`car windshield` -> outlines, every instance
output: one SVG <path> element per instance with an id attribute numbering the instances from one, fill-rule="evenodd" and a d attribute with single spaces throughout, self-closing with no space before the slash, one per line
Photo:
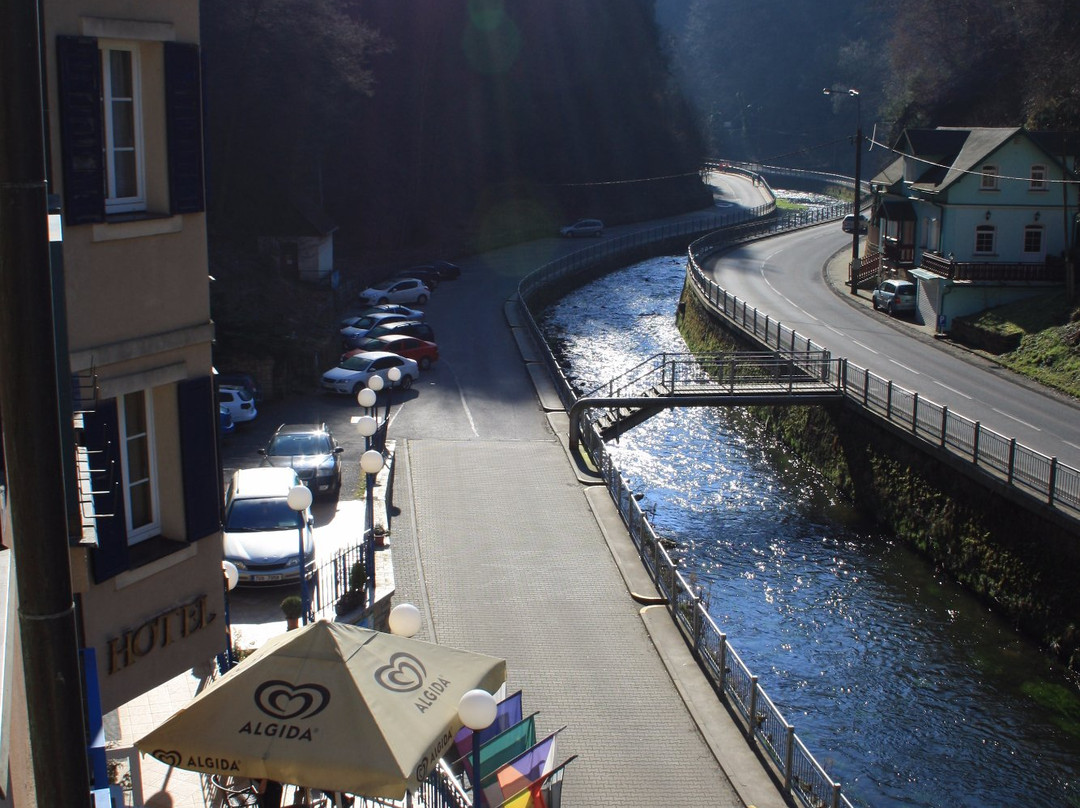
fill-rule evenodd
<path id="1" fill-rule="evenodd" d="M 279 456 L 312 455 L 328 454 L 331 450 L 329 436 L 318 434 L 286 434 L 273 438 L 266 454 Z"/>
<path id="2" fill-rule="evenodd" d="M 339 367 L 346 370 L 361 371 L 367 370 L 372 360 L 368 358 L 357 355 L 348 358 L 339 363 Z"/>
<path id="3" fill-rule="evenodd" d="M 225 530 L 231 532 L 246 532 L 297 529 L 302 525 L 300 512 L 290 509 L 286 497 L 272 498 L 238 499 L 234 500 L 227 516 Z"/>
<path id="4" fill-rule="evenodd" d="M 242 401 L 250 401 L 252 398 L 251 394 L 246 390 L 242 388 L 222 387 L 222 392 L 230 393 L 234 395 Z"/>

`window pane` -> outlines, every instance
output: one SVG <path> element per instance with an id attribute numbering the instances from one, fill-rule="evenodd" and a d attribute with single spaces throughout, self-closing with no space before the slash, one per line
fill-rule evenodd
<path id="1" fill-rule="evenodd" d="M 111 106 L 112 110 L 112 131 L 114 148 L 131 148 L 134 144 L 135 130 L 134 119 L 134 106 L 131 100 L 118 100 L 114 99 Z"/>
<path id="2" fill-rule="evenodd" d="M 132 98 L 133 94 L 133 88 L 131 58 L 131 52 L 123 50 L 109 50 L 110 74 L 110 89 L 112 97 Z"/>
<path id="3" fill-rule="evenodd" d="M 125 435 L 130 436 L 146 434 L 145 394 L 142 390 L 137 392 L 126 394 L 124 398 L 125 424 Z"/>
<path id="4" fill-rule="evenodd" d="M 1029 253 L 1041 253 L 1042 249 L 1042 227 L 1027 227 L 1025 230 L 1025 237 L 1024 252 Z"/>
<path id="5" fill-rule="evenodd" d="M 149 474 L 148 440 L 145 436 L 129 439 L 127 443 L 128 461 L 128 478 L 132 484 L 147 480 Z"/>
<path id="6" fill-rule="evenodd" d="M 129 487 L 130 522 L 132 530 L 140 528 L 149 524 L 153 521 L 153 512 L 150 485 L 147 481 L 136 485 Z"/>
<path id="7" fill-rule="evenodd" d="M 138 196 L 136 161 L 134 150 L 115 152 L 113 157 L 114 173 L 114 190 L 113 197 L 118 198 Z"/>

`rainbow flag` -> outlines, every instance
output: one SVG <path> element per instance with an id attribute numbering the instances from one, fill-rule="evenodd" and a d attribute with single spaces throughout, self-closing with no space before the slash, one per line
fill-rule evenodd
<path id="1" fill-rule="evenodd" d="M 555 769 L 557 735 L 563 730 L 563 726 L 495 771 L 494 775 L 486 775 L 482 779 L 484 797 L 489 806 L 498 806 L 507 799 L 516 795 L 544 775 Z"/>
<path id="2" fill-rule="evenodd" d="M 542 776 L 514 796 L 502 802 L 502 808 L 561 808 L 561 791 L 563 778 L 566 766 L 577 756 L 572 756 L 552 771 Z"/>

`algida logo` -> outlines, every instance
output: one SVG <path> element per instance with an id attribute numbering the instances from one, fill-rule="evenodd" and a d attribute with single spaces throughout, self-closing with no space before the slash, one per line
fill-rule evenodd
<path id="1" fill-rule="evenodd" d="M 274 721 L 248 721 L 237 731 L 241 734 L 247 734 L 300 741 L 312 741 L 312 727 L 293 722 L 305 722 L 322 712 L 330 703 L 330 692 L 326 687 L 313 683 L 295 684 L 282 680 L 267 680 L 257 687 L 254 694 L 254 701 L 257 708 Z"/>

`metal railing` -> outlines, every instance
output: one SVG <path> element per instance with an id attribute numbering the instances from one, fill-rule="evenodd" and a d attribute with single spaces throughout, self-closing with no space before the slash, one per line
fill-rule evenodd
<path id="1" fill-rule="evenodd" d="M 1080 471 L 985 427 L 980 423 L 951 411 L 946 407 L 843 359 L 843 393 L 845 398 L 870 414 L 883 419 L 970 466 L 970 471 L 990 474 L 996 480 L 1005 482 L 1017 492 L 1057 509 L 1070 518 L 1080 518 Z M 700 299 L 716 314 L 765 347 L 774 350 L 793 350 L 796 345 L 802 350 L 825 350 L 718 286 L 701 268 L 702 261 L 717 251 L 722 234 L 714 234 L 690 244 L 687 274 Z"/>
<path id="2" fill-rule="evenodd" d="M 812 808 L 852 808 L 846 796 L 800 740 L 711 617 L 698 589 L 690 585 L 658 538 L 641 507 L 614 464 L 594 423 L 583 423 L 584 440 L 638 550 L 642 562 L 666 600 L 668 611 L 698 659 L 699 664 L 722 698 L 743 721 L 748 741 L 759 748 L 777 769 L 786 792 Z M 585 274 L 598 263 L 607 262 L 651 244 L 655 254 L 661 254 L 675 234 L 669 225 L 622 237 L 605 244 L 581 250 L 544 265 L 525 277 L 518 287 L 526 325 L 532 333 L 561 400 L 568 411 L 579 397 L 548 347 L 529 307 L 532 300 L 552 285 L 565 283 L 576 274 Z M 840 218 L 851 211 L 851 205 L 839 204 L 825 210 L 775 217 L 772 206 L 718 218 L 727 237 L 715 241 L 715 250 L 733 243 L 732 239 L 747 240 Z M 774 333 L 793 352 L 819 353 L 822 349 L 766 317 L 747 312 L 747 316 L 765 333 Z M 707 219 L 675 224 L 679 236 L 705 231 Z M 760 216 L 771 216 L 768 221 L 752 221 Z"/>
<path id="3" fill-rule="evenodd" d="M 785 792 L 797 798 L 802 804 L 816 808 L 851 806 L 841 789 L 799 739 L 793 728 L 769 697 L 708 612 L 699 589 L 688 582 L 656 533 L 634 494 L 607 451 L 606 444 L 594 428 L 585 429 L 584 440 L 625 523 L 647 570 L 664 598 L 675 623 L 694 652 L 703 671 L 726 702 L 741 719 L 748 742 L 761 751 L 776 768 Z"/>

